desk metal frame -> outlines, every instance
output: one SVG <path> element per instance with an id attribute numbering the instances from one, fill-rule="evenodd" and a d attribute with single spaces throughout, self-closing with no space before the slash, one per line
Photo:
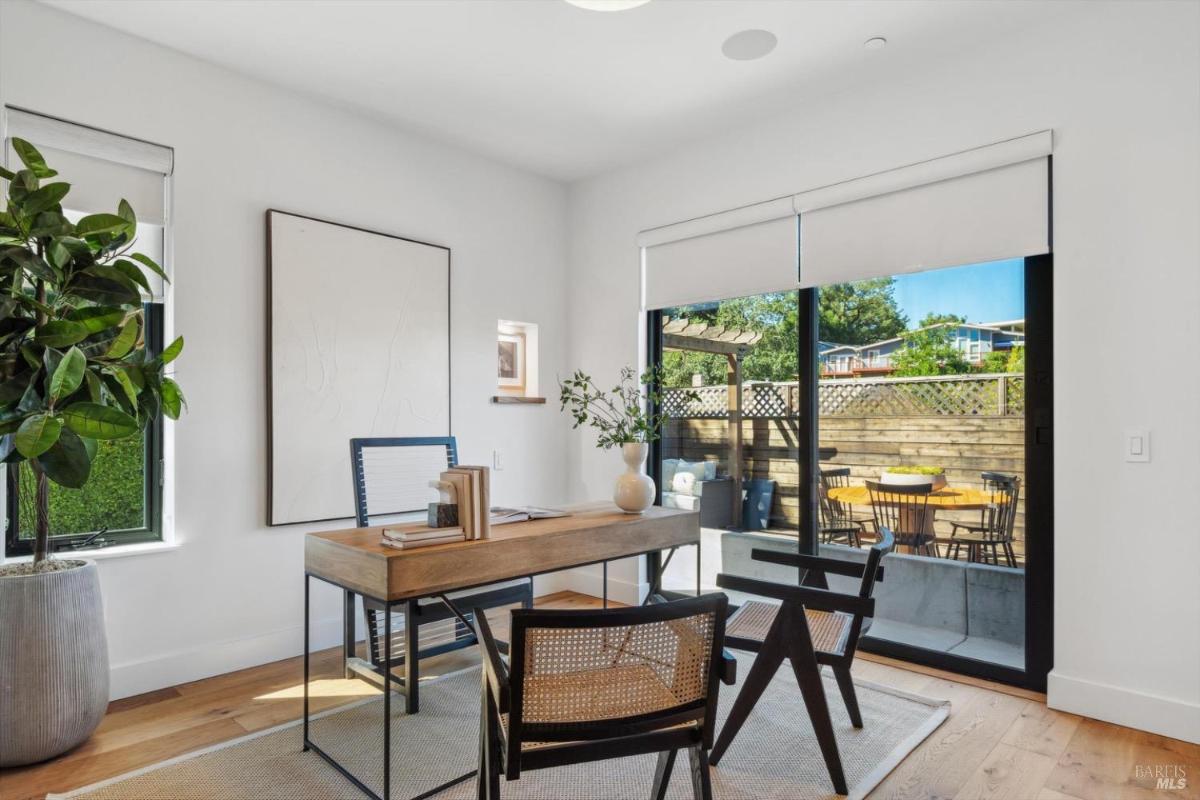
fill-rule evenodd
<path id="1" fill-rule="evenodd" d="M 391 800 L 391 698 L 394 683 L 404 687 L 404 679 L 393 674 L 393 662 L 390 645 L 383 648 L 383 675 L 379 676 L 373 667 L 353 657 L 357 619 L 354 596 L 363 593 L 328 578 L 306 571 L 304 598 L 304 687 L 303 710 L 303 750 L 315 752 L 372 800 Z M 380 685 L 383 689 L 383 795 L 377 794 L 328 753 L 310 739 L 310 707 L 309 698 L 310 664 L 310 586 L 313 578 L 342 589 L 344 593 L 343 638 L 343 658 L 346 677 L 359 677 Z M 634 558 L 662 552 L 662 547 L 608 559 L 581 563 L 570 568 L 602 564 L 603 606 L 608 607 L 607 571 L 609 561 Z M 644 605 L 660 592 L 664 571 L 679 547 L 692 544 L 667 547 L 667 557 L 657 566 Z M 473 770 L 409 799 L 423 800 L 474 776 L 478 770 Z M 384 606 L 384 629 L 390 637 L 392 608 L 407 603 L 409 599 L 390 601 L 369 597 Z M 447 593 L 436 595 L 463 624 L 470 625 L 469 619 L 450 599 Z M 696 595 L 702 594 L 701 574 L 701 542 L 698 537 L 696 544 Z M 557 568 L 512 577 L 532 577 L 562 570 Z M 463 590 L 477 587 L 467 585 Z M 416 635 L 406 630 L 405 635 Z"/>

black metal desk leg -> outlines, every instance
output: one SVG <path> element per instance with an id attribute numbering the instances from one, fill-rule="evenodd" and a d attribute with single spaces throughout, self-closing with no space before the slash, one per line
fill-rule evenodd
<path id="1" fill-rule="evenodd" d="M 303 630 L 304 652 L 304 678 L 303 701 L 303 750 L 307 752 L 309 748 L 309 686 L 310 672 L 309 651 L 310 647 L 309 630 L 310 577 L 306 572 L 304 590 L 304 611 Z"/>
<path id="2" fill-rule="evenodd" d="M 604 561 L 602 564 L 602 585 L 603 607 L 608 609 L 608 562 Z"/>
<path id="3" fill-rule="evenodd" d="M 391 711 L 392 649 L 390 644 L 391 632 L 391 604 L 384 602 L 384 624 L 383 631 L 385 632 L 383 652 L 384 679 L 383 683 L 384 697 L 383 708 L 384 724 L 383 781 L 382 800 L 390 800 L 390 759 L 391 737 Z"/>
<path id="4" fill-rule="evenodd" d="M 419 712 L 419 625 L 417 617 L 419 611 L 417 599 L 405 602 L 404 618 L 405 622 L 404 686 L 406 698 L 406 713 L 411 715 Z M 392 680 L 390 669 L 388 673 L 388 680 Z"/>
<path id="5" fill-rule="evenodd" d="M 697 543 L 696 576 L 697 580 L 696 587 L 696 594 L 698 598 L 702 593 L 702 573 L 701 566 L 702 544 L 702 538 Z"/>
<path id="6" fill-rule="evenodd" d="M 350 667 L 350 660 L 355 656 L 356 638 L 356 594 L 349 590 L 344 590 L 343 605 L 343 656 L 344 678 L 349 679 L 354 678 L 355 674 Z"/>

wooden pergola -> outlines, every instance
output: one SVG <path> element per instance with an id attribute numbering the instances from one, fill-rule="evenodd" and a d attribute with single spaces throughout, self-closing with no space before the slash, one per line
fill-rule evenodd
<path id="1" fill-rule="evenodd" d="M 737 527 L 741 528 L 743 475 L 742 386 L 742 362 L 745 356 L 762 337 L 762 332 L 746 331 L 682 318 L 672 319 L 665 316 L 662 323 L 662 348 L 666 349 L 724 355 L 727 361 L 728 409 L 727 413 L 730 447 L 729 472 L 733 482 L 732 503 L 732 517 Z"/>

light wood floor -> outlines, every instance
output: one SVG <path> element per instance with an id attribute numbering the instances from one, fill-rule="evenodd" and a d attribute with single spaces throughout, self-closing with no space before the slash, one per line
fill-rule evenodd
<path id="1" fill-rule="evenodd" d="M 863 654 L 856 661 L 854 673 L 864 679 L 952 701 L 952 716 L 872 793 L 871 798 L 959 800 L 985 798 L 1016 800 L 1200 800 L 1200 746 L 1046 709 L 1043 695 Z M 298 718 L 301 713 L 302 661 L 294 658 L 113 702 L 97 733 L 77 750 L 46 764 L 0 772 L 0 800 L 30 800 L 103 780 L 147 765 Z M 314 657 L 313 676 L 327 675 L 312 701 L 315 711 L 361 697 L 367 690 L 363 681 L 342 681 L 337 676 L 337 652 L 328 650 Z M 1179 767 L 1186 773 L 1187 789 L 1156 791 L 1154 777 L 1139 777 L 1137 767 Z M 472 664 L 478 656 L 472 648 L 422 662 L 427 678 Z M 539 605 L 558 607 L 594 607 L 598 599 L 564 592 L 539 599 Z"/>

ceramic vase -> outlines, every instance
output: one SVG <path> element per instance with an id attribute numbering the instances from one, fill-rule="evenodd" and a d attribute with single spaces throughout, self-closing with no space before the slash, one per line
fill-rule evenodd
<path id="1" fill-rule="evenodd" d="M 656 494 L 654 481 L 644 473 L 644 463 L 650 450 L 647 443 L 624 443 L 622 447 L 622 457 L 627 469 L 617 478 L 613 498 L 617 506 L 627 513 L 640 514 L 652 505 Z"/>

